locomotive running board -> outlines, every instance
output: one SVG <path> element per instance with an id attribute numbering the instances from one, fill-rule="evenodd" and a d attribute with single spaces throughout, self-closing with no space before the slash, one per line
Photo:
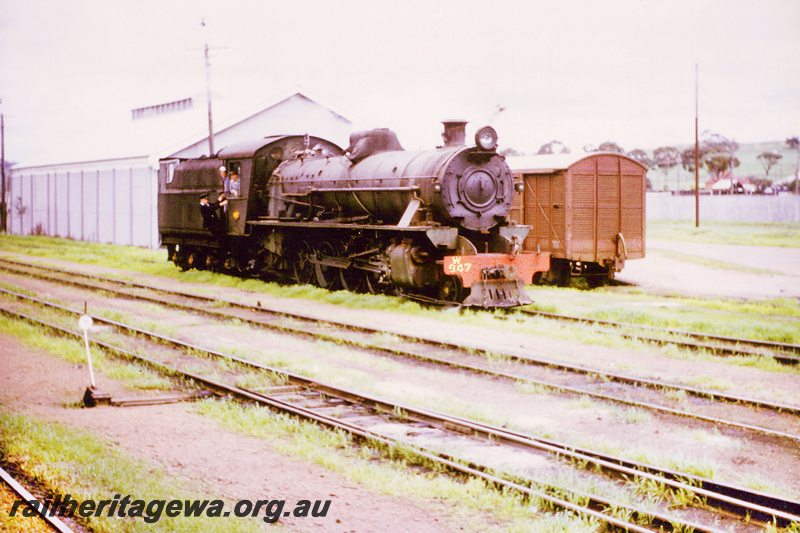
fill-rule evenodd
<path id="1" fill-rule="evenodd" d="M 307 230 L 329 230 L 368 231 L 376 231 L 388 233 L 407 232 L 425 233 L 431 242 L 438 248 L 455 249 L 458 241 L 458 228 L 447 226 L 434 227 L 428 226 L 415 226 L 401 227 L 393 225 L 359 224 L 321 221 L 317 222 L 305 222 L 285 221 L 270 219 L 248 221 L 248 225 L 253 226 L 279 228 L 301 228 Z"/>

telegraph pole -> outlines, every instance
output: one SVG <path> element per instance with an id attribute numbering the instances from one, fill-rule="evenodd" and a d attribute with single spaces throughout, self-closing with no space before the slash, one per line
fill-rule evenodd
<path id="1" fill-rule="evenodd" d="M 698 110 L 699 106 L 698 101 L 698 89 L 699 85 L 698 76 L 698 64 L 696 64 L 696 104 L 695 127 L 695 195 L 696 227 L 699 227 L 699 135 L 698 118 L 699 114 Z"/>
<path id="2" fill-rule="evenodd" d="M 4 132 L 4 114 L 0 111 L 0 168 L 0 180 L 2 184 L 0 188 L 0 232 L 5 233 L 7 230 L 7 214 L 6 191 L 6 176 L 4 148 L 4 141 L 5 137 Z M 2 102 L 0 99 L 0 105 Z"/>
<path id="3" fill-rule="evenodd" d="M 797 160 L 795 174 L 795 194 L 800 196 L 800 179 L 798 175 L 800 171 L 800 146 L 796 146 L 795 148 L 797 152 Z"/>
<path id="4" fill-rule="evenodd" d="M 208 126 L 209 134 L 208 138 L 209 150 L 209 156 L 212 157 L 215 155 L 214 144 L 213 119 L 212 118 L 212 96 L 210 82 L 210 70 L 209 47 L 207 41 L 204 46 L 206 80 L 207 90 L 208 116 Z M 203 18 L 201 25 L 205 28 L 206 24 Z"/>
<path id="5" fill-rule="evenodd" d="M 800 140 L 797 136 L 792 138 L 786 139 L 786 142 L 790 148 L 795 149 L 797 156 L 796 166 L 795 171 L 795 182 L 794 180 L 795 194 L 800 196 L 800 189 L 799 185 L 800 177 L 799 179 L 800 169 Z"/>

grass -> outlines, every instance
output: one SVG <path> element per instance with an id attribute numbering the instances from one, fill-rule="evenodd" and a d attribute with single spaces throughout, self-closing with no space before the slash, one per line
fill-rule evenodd
<path id="1" fill-rule="evenodd" d="M 525 531 L 538 532 L 561 531 L 596 531 L 599 525 L 569 515 L 537 513 L 538 505 L 525 502 L 521 497 L 512 493 L 500 493 L 489 487 L 482 481 L 473 479 L 462 481 L 439 475 L 435 469 L 413 467 L 409 462 L 409 452 L 399 449 L 389 453 L 395 458 L 390 461 L 376 461 L 375 449 L 358 445 L 342 432 L 325 430 L 314 424 L 300 421 L 264 408 L 244 408 L 235 403 L 226 401 L 205 401 L 198 404 L 199 411 L 214 418 L 230 430 L 265 439 L 277 450 L 312 462 L 345 476 L 349 481 L 358 483 L 379 494 L 408 498 L 419 505 L 433 506 L 435 510 L 446 514 L 455 522 L 477 531 Z"/>
<path id="2" fill-rule="evenodd" d="M 725 244 L 732 244 L 800 248 L 800 223 L 773 223 L 739 222 L 701 221 L 700 227 L 695 227 L 695 221 L 647 220 L 646 233 L 648 239 Z"/>
<path id="3" fill-rule="evenodd" d="M 23 517 L 19 509 L 13 518 L 10 516 L 14 503 L 20 497 L 4 484 L 0 484 L 0 525 L 3 531 L 9 533 L 51 533 L 52 531 L 43 521 L 33 517 Z"/>
<path id="4" fill-rule="evenodd" d="M 155 466 L 136 459 L 114 448 L 87 432 L 23 416 L 0 413 L 0 453 L 6 461 L 15 464 L 30 478 L 42 486 L 48 496 L 69 494 L 78 501 L 111 499 L 115 494 L 126 495 L 149 502 L 155 500 L 215 499 L 215 495 L 203 493 L 178 482 Z M 192 532 L 197 531 L 243 533 L 254 530 L 261 526 L 256 519 L 246 520 L 238 518 L 178 517 L 173 518 L 162 515 L 157 522 L 146 523 L 143 518 L 135 520 L 104 516 L 87 518 L 85 523 L 96 533 L 117 532 Z"/>
<path id="5" fill-rule="evenodd" d="M 137 390 L 171 390 L 175 388 L 174 383 L 169 379 L 147 368 L 125 363 L 113 363 L 104 374 L 109 378 L 121 381 L 126 388 Z"/>
<path id="6" fill-rule="evenodd" d="M 768 340 L 777 342 L 800 343 L 800 329 L 796 320 L 800 317 L 800 303 L 791 299 L 766 300 L 747 302 L 727 300 L 715 298 L 665 297 L 643 294 L 638 291 L 608 287 L 587 292 L 575 289 L 551 287 L 532 287 L 529 292 L 537 303 L 536 307 L 545 306 L 564 314 L 618 322 L 624 322 L 666 328 L 695 331 L 703 333 Z"/>
<path id="7" fill-rule="evenodd" d="M 626 320 L 665 327 L 681 327 L 685 329 L 695 325 L 702 331 L 728 334 L 735 332 L 742 336 L 751 334 L 756 338 L 786 342 L 800 342 L 800 330 L 795 323 L 781 324 L 773 320 L 774 316 L 800 318 L 800 304 L 790 299 L 745 303 L 718 299 L 686 298 L 667 298 L 637 294 L 636 289 L 626 290 L 611 288 L 589 291 L 543 287 L 528 289 L 536 300 L 535 309 L 617 320 Z M 202 283 L 263 293 L 283 298 L 306 299 L 358 309 L 386 310 L 428 318 L 432 320 L 464 323 L 507 330 L 502 312 L 480 312 L 444 313 L 438 310 L 424 308 L 414 302 L 378 295 L 355 294 L 344 291 L 332 292 L 309 286 L 284 286 L 253 279 L 245 279 L 203 271 L 182 272 L 167 261 L 165 250 L 153 251 L 130 247 L 94 244 L 47 237 L 0 235 L 0 248 L 7 251 L 68 260 L 156 275 L 192 283 Z M 544 326 L 531 333 L 542 335 L 574 336 L 575 327 L 559 332 L 549 326 Z M 583 341 L 588 343 L 601 342 L 602 335 L 590 335 Z M 736 239 L 741 239 L 737 232 L 719 231 L 720 234 L 732 233 Z M 667 309 L 661 305 L 679 305 L 679 309 Z M 800 244 L 800 225 L 796 225 L 796 232 Z M 734 322 L 731 315 L 745 318 Z M 752 224 L 744 227 L 760 227 L 764 225 Z M 719 314 L 707 313 L 715 309 Z"/>
<path id="8" fill-rule="evenodd" d="M 538 304 L 570 314 L 682 329 L 688 329 L 726 335 L 747 336 L 782 342 L 800 343 L 800 331 L 795 318 L 800 317 L 800 305 L 790 300 L 750 303 L 684 298 L 663 298 L 609 288 L 589 292 L 572 289 L 538 287 L 531 290 Z M 491 329 L 499 332 L 520 333 L 625 349 L 642 349 L 643 344 L 581 326 L 557 324 L 547 320 L 509 321 L 504 314 L 480 312 L 446 313 L 421 307 L 414 303 L 380 296 L 351 294 L 342 292 L 332 293 L 312 287 L 283 287 L 254 280 L 244 280 L 222 275 L 213 275 L 214 283 L 239 284 L 254 284 L 263 290 L 305 295 L 326 302 L 341 300 L 356 308 L 377 308 L 395 303 L 394 311 L 419 315 L 432 319 Z M 294 354 L 290 361 L 281 350 L 262 353 L 258 360 L 276 366 L 290 366 L 293 370 L 312 376 L 331 375 L 334 368 L 318 359 L 312 361 Z M 752 367 L 771 372 L 798 372 L 788 367 L 777 367 L 764 358 L 726 358 L 725 363 Z M 140 266 L 134 259 L 142 250 L 104 245 L 117 253 L 100 255 L 121 258 L 130 252 L 132 256 L 120 262 L 135 269 Z M 661 349 L 664 356 L 677 358 L 721 361 L 712 355 L 691 353 L 681 349 Z M 350 378 L 339 383 L 345 386 L 364 386 L 363 375 L 355 369 L 343 374 L 337 370 L 336 375 Z M 63 248 L 80 247 L 82 243 L 49 239 L 62 256 L 77 255 L 77 251 L 66 253 Z M 31 238 L 0 236 L 0 242 L 8 240 L 27 246 Z M 342 352 L 352 351 L 321 343 L 338 359 Z M 363 356 L 352 356 L 348 364 L 356 366 L 366 363 Z M 174 275 L 178 270 L 165 261 L 163 268 Z M 208 277 L 210 273 L 192 271 L 181 274 Z M 378 339 L 390 345 L 394 339 L 384 335 Z M 39 241 L 33 240 L 34 249 L 41 250 Z M 392 370 L 392 365 L 387 363 L 383 370 Z M 717 386 L 715 382 L 706 382 L 706 386 Z M 555 352 L 547 357 L 560 357 Z M 248 379 L 245 383 L 259 383 Z"/>
<path id="9" fill-rule="evenodd" d="M 333 470 L 343 469 L 350 478 L 359 482 L 380 486 L 394 496 L 406 496 L 411 487 L 412 497 L 424 500 L 433 494 L 433 501 L 467 498 L 470 504 L 463 513 L 460 501 L 447 510 L 456 515 L 457 522 L 480 524 L 486 511 L 498 515 L 491 520 L 501 525 L 488 529 L 497 531 L 550 531 L 553 524 L 566 531 L 590 531 L 595 527 L 578 518 L 555 515 L 539 515 L 534 519 L 529 518 L 530 506 L 518 497 L 500 494 L 479 482 L 472 481 L 464 483 L 439 476 L 432 472 L 422 474 L 410 472 L 408 462 L 399 458 L 387 466 L 375 460 L 374 452 L 368 448 L 357 448 L 354 456 L 342 458 L 337 456 L 354 446 L 346 435 L 323 430 L 315 425 L 280 416 L 261 410 L 251 410 L 232 403 L 207 402 L 200 407 L 200 411 L 220 419 L 223 424 L 241 429 L 249 425 L 251 434 L 264 438 L 277 438 L 283 443 L 278 446 L 286 455 L 316 458 L 316 463 Z M 31 476 L 46 484 L 46 490 L 53 494 L 71 494 L 77 499 L 108 499 L 114 494 L 130 494 L 142 500 L 200 498 L 200 495 L 190 495 L 185 488 L 168 483 L 152 466 L 142 466 L 134 460 L 112 450 L 89 434 L 26 418 L 0 414 L 0 452 Z M 237 522 L 226 525 L 215 522 L 212 528 L 199 519 L 159 521 L 157 528 L 100 517 L 90 519 L 90 526 L 97 531 L 244 531 L 244 527 Z M 44 338 L 48 336 L 39 333 L 28 338 Z M 139 478 L 146 478 L 148 483 L 137 483 Z M 442 504 L 432 503 L 439 511 Z M 61 351 L 62 347 L 59 343 L 54 349 Z M 355 464 L 349 461 L 354 457 L 358 460 Z"/>
<path id="10" fill-rule="evenodd" d="M 333 293 L 309 286 L 285 286 L 206 272 L 192 271 L 182 273 L 164 259 L 164 252 L 125 247 L 87 243 L 44 237 L 25 237 L 1 235 L 0 244 L 7 250 L 104 264 L 196 282 L 204 280 L 213 285 L 233 287 L 272 294 L 282 297 L 304 298 L 361 309 L 390 309 L 394 312 L 411 314 L 433 320 L 452 322 L 495 330 L 499 332 L 517 332 L 552 338 L 577 341 L 589 345 L 604 345 L 616 348 L 635 349 L 643 347 L 641 343 L 626 340 L 581 326 L 563 325 L 543 320 L 532 320 L 523 324 L 506 320 L 503 313 L 472 312 L 446 313 L 421 307 L 415 303 L 382 296 L 353 294 L 342 291 Z M 536 302 L 536 308 L 587 317 L 734 336 L 741 336 L 781 342 L 800 343 L 800 330 L 795 319 L 800 318 L 800 306 L 797 301 L 787 299 L 770 301 L 740 302 L 718 299 L 686 298 L 667 298 L 643 294 L 635 289 L 606 288 L 592 291 L 546 287 L 529 288 Z M 682 350 L 663 350 L 664 354 L 676 357 L 688 357 Z M 760 363 L 737 358 L 728 360 L 736 364 L 756 365 Z M 375 339 L 390 345 L 394 339 L 389 335 Z M 166 333 L 172 337 L 174 330 Z"/>
<path id="11" fill-rule="evenodd" d="M 205 279 L 215 285 L 272 293 L 284 297 L 305 298 L 357 308 L 384 309 L 505 331 L 533 331 L 539 335 L 573 339 L 577 336 L 571 327 L 554 327 L 545 321 L 538 325 L 530 325 L 499 319 L 506 317 L 501 313 L 444 313 L 423 308 L 414 303 L 380 296 L 362 295 L 341 292 L 333 293 L 311 287 L 284 287 L 255 280 L 244 280 L 222 275 L 193 271 L 182 273 L 170 263 L 157 257 L 164 253 L 106 245 L 91 245 L 88 255 L 79 250 L 85 243 L 38 237 L 32 238 L 0 236 L 0 246 L 5 250 L 13 249 L 28 254 L 39 253 L 50 257 L 80 261 L 79 256 L 94 263 L 195 282 Z M 638 322 L 663 324 L 686 323 L 714 329 L 738 314 L 745 315 L 744 321 L 764 328 L 761 335 L 783 335 L 766 327 L 777 317 L 793 318 L 800 316 L 797 303 L 789 300 L 751 304 L 673 298 L 668 300 L 669 306 L 663 306 L 665 299 L 630 292 L 622 294 L 606 289 L 590 293 L 567 289 L 538 288 L 533 290 L 552 299 L 543 298 L 543 305 L 551 310 L 574 309 L 577 314 L 594 313 L 608 317 L 619 315 Z M 295 455 L 301 443 L 308 457 L 333 470 L 345 472 L 354 479 L 370 478 L 369 470 L 359 459 L 371 466 L 375 458 L 370 449 L 354 448 L 353 442 L 336 440 L 319 460 L 312 449 L 318 445 L 319 435 L 298 437 L 288 430 L 283 431 L 286 442 L 281 445 L 287 454 Z M 511 505 L 510 518 L 496 518 L 509 521 L 502 528 L 512 531 L 550 531 L 549 527 L 560 527 L 562 515 L 546 515 L 531 521 L 527 514 L 530 510 L 524 503 L 516 502 Z M 657 464 L 674 464 L 689 471 L 711 477 L 714 467 L 675 456 L 664 457 L 653 451 L 634 451 Z M 404 488 L 399 494 L 406 494 L 404 484 L 414 485 L 417 481 L 398 480 L 393 473 L 380 475 L 376 480 L 381 490 L 391 494 L 395 483 Z M 260 436 L 272 429 L 263 419 L 266 415 L 258 415 L 255 422 L 236 430 Z M 493 508 L 492 504 L 482 507 L 474 495 L 464 496 L 462 492 L 457 498 L 469 497 L 469 513 L 480 513 Z M 641 414 L 634 411 L 621 411 L 617 416 L 631 423 L 640 422 Z M 582 521 L 569 517 L 565 531 L 584 531 L 586 526 Z M 579 340 L 590 344 L 600 342 L 601 334 L 589 331 L 581 334 Z M 214 416 L 229 425 L 236 410 L 231 407 L 229 411 Z M 499 418 L 496 413 L 469 413 L 489 421 Z M 319 372 L 319 362 L 307 361 L 309 373 Z M 346 452 L 345 458 L 326 456 L 333 449 Z M 76 343 L 78 362 L 84 359 L 80 344 Z M 284 362 L 285 354 L 270 354 L 280 361 Z M 426 498 L 426 489 L 416 489 L 421 498 Z M 391 344 L 393 339 L 387 336 L 379 340 Z M 93 254 L 100 248 L 108 248 L 101 253 Z M 644 304 L 632 311 L 631 305 Z M 245 381 L 260 382 L 248 376 Z M 726 382 L 707 384 L 727 386 Z M 62 345 L 52 348 L 61 353 Z"/>
<path id="12" fill-rule="evenodd" d="M 665 469 L 670 469 L 693 475 L 710 479 L 715 479 L 715 473 L 719 471 L 719 467 L 712 458 L 704 457 L 688 457 L 679 450 L 659 449 L 630 444 L 617 445 L 604 438 L 596 438 L 584 435 L 576 435 L 569 439 L 575 447 L 591 449 L 596 452 L 623 457 L 629 460 L 658 466 Z M 564 440 L 563 436 L 557 436 L 553 438 Z"/>
<path id="13" fill-rule="evenodd" d="M 68 362 L 82 365 L 86 365 L 86 352 L 82 340 L 49 334 L 43 334 L 42 328 L 24 321 L 17 320 L 0 315 L 0 332 L 14 336 L 24 345 L 43 350 L 53 354 Z M 175 388 L 172 382 L 155 371 L 109 357 L 104 350 L 93 347 L 91 351 L 93 367 L 96 372 L 102 372 L 109 377 L 121 381 L 124 386 L 131 390 L 167 390 Z"/>
<path id="14" fill-rule="evenodd" d="M 190 270 L 183 272 L 167 260 L 166 249 L 154 250 L 125 246 L 84 242 L 52 237 L 0 234 L 0 250 L 51 259 L 63 260 L 112 269 L 117 269 L 180 280 L 187 283 L 205 284 L 260 293 L 285 298 L 315 300 L 334 305 L 342 305 L 355 308 L 381 310 L 389 309 L 393 311 L 436 316 L 438 311 L 426 309 L 414 302 L 381 295 L 357 294 L 345 291 L 332 292 L 308 285 L 282 285 L 277 283 L 238 277 L 207 271 Z M 112 274 L 123 279 L 133 279 L 135 275 Z"/>
<path id="15" fill-rule="evenodd" d="M 501 425 L 508 422 L 501 413 L 491 411 L 484 408 L 478 409 L 466 405 L 461 401 L 447 396 L 417 393 L 411 393 L 412 401 L 420 405 L 425 405 L 475 419 Z M 648 417 L 636 409 L 618 408 L 607 413 L 620 420 L 624 423 L 635 423 L 648 422 Z M 348 383 L 355 381 L 354 385 L 370 390 L 375 388 L 372 380 L 366 379 L 357 371 L 340 372 L 336 371 L 337 381 L 343 380 Z M 721 381 L 716 378 L 699 378 L 695 376 L 692 382 L 710 388 L 730 388 L 730 383 Z M 318 360 L 309 360 L 300 365 L 313 367 L 314 372 L 303 372 L 308 373 L 321 372 L 328 375 L 333 370 L 325 362 Z M 586 396 L 570 402 L 569 407 L 583 409 L 598 409 L 598 404 Z M 285 354 L 273 354 L 260 353 L 258 359 L 264 358 L 269 359 L 278 358 L 288 363 Z M 31 326 L 23 325 L 23 336 L 29 339 L 46 336 L 32 334 Z M 678 463 L 685 467 L 686 458 L 682 456 L 677 459 L 668 459 L 668 464 Z M 694 472 L 708 471 L 707 467 L 694 465 L 687 468 Z M 70 353 L 59 343 L 52 348 L 60 353 Z M 524 392 L 537 393 L 541 391 L 536 388 L 528 389 L 523 387 Z M 47 347 L 54 339 L 43 339 L 43 346 Z M 408 399 L 409 391 L 402 391 L 401 397 Z M 382 385 L 381 390 L 383 394 L 390 392 L 387 387 Z M 73 346 L 80 348 L 80 343 L 74 341 Z M 290 366 L 295 366 L 297 361 L 292 360 Z M 261 377 L 258 377 L 257 384 L 262 384 Z M 243 377 L 246 381 L 250 381 L 251 377 Z M 523 430 L 531 430 L 532 428 L 522 427 Z M 74 357 L 67 357 L 67 360 L 74 360 Z M 83 357 L 78 348 L 79 358 Z M 538 433 L 537 428 L 533 428 L 534 433 Z M 574 436 L 569 436 L 568 440 L 572 440 Z M 674 398 L 680 402 L 682 398 Z M 334 346 L 333 350 L 339 349 Z M 361 355 L 358 360 L 365 356 Z"/>
<path id="16" fill-rule="evenodd" d="M 86 363 L 86 353 L 82 342 L 74 339 L 42 334 L 42 329 L 27 322 L 10 318 L 0 314 L 0 331 L 14 336 L 27 346 L 47 351 L 57 355 L 62 359 L 70 363 L 81 364 Z M 93 362 L 98 369 L 103 367 L 106 361 L 104 354 L 100 351 L 92 351 Z"/>

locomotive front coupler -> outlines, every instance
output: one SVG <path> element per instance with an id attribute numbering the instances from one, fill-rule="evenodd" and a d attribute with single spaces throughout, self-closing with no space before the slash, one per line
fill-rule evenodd
<path id="1" fill-rule="evenodd" d="M 580 261 L 569 261 L 570 271 L 570 276 L 579 276 L 583 275 L 584 271 L 584 263 Z"/>
<path id="2" fill-rule="evenodd" d="M 517 269 L 512 265 L 498 265 L 498 266 L 483 268 L 481 271 L 481 281 L 497 280 L 516 281 L 518 277 Z"/>

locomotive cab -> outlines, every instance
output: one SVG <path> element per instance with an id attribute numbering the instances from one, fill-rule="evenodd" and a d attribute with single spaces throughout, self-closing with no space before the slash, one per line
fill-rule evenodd
<path id="1" fill-rule="evenodd" d="M 301 135 L 285 136 L 268 137 L 239 143 L 223 148 L 213 157 L 203 157 L 195 159 L 165 159 L 160 162 L 158 211 L 159 229 L 163 245 L 167 246 L 170 259 L 183 268 L 213 268 L 222 267 L 226 270 L 243 271 L 252 262 L 248 256 L 252 253 L 253 244 L 247 238 L 250 232 L 248 222 L 266 216 L 268 203 L 267 184 L 270 174 L 285 158 L 289 158 L 312 142 L 332 153 L 342 153 L 339 147 L 325 140 Z M 225 205 L 220 205 L 215 213 L 224 231 L 211 231 L 200 209 L 201 197 L 206 196 L 210 204 L 216 204 L 225 192 Z M 230 176 L 233 172 L 239 176 L 238 195 L 231 194 Z M 221 167 L 227 171 L 227 180 L 220 173 Z"/>

